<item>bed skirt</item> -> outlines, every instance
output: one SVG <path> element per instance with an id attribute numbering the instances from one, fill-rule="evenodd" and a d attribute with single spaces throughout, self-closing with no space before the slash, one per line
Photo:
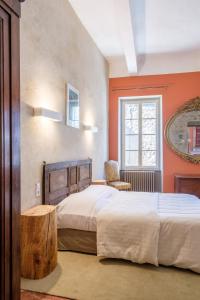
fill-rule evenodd
<path id="1" fill-rule="evenodd" d="M 66 250 L 86 253 L 93 254 L 97 254 L 96 232 L 71 229 L 66 228 L 64 229 L 58 229 L 58 250 L 62 251 L 66 251 Z"/>

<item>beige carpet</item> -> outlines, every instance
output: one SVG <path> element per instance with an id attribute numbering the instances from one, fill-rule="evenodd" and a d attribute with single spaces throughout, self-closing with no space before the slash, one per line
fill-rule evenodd
<path id="1" fill-rule="evenodd" d="M 58 265 L 54 272 L 44 279 L 34 281 L 32 280 L 22 279 L 22 288 L 24 289 L 42 292 L 65 297 L 74 298 L 80 300 L 152 300 L 200 300 L 200 275 L 184 270 L 173 268 L 161 267 L 157 268 L 149 265 L 139 265 L 120 260 L 104 259 L 100 259 L 96 256 L 69 252 L 59 252 L 58 259 Z"/>

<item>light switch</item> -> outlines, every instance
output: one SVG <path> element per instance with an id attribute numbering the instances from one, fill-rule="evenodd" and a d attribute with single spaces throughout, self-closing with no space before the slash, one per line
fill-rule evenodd
<path id="1" fill-rule="evenodd" d="M 40 187 L 40 183 L 36 183 L 35 186 L 35 195 L 36 197 L 40 197 L 41 192 Z"/>

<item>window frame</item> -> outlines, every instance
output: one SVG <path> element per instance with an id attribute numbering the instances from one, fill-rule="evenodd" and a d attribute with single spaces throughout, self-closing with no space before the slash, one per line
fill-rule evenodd
<path id="1" fill-rule="evenodd" d="M 162 95 L 152 95 L 150 96 L 144 96 L 122 97 L 119 98 L 119 118 L 118 125 L 119 133 L 118 142 L 119 140 L 118 149 L 118 154 L 121 170 L 150 170 L 154 171 L 158 170 L 162 170 Z M 141 124 L 142 120 L 142 113 L 141 109 L 142 103 L 147 103 L 152 101 L 157 104 L 156 121 L 156 150 L 157 154 L 156 159 L 156 166 L 141 166 L 142 150 L 142 128 Z M 139 113 L 139 151 L 138 149 L 139 155 L 139 166 L 125 166 L 125 128 L 124 124 L 125 114 L 125 109 L 123 109 L 126 103 L 136 103 L 140 104 Z"/>

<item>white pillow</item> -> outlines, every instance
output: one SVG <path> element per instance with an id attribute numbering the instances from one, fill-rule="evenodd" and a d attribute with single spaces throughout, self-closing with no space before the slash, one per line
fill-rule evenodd
<path id="1" fill-rule="evenodd" d="M 110 197 L 114 195 L 119 192 L 118 190 L 110 186 L 106 185 L 91 185 L 82 192 L 88 192 L 88 191 L 92 194 L 96 195 L 98 197 Z"/>

